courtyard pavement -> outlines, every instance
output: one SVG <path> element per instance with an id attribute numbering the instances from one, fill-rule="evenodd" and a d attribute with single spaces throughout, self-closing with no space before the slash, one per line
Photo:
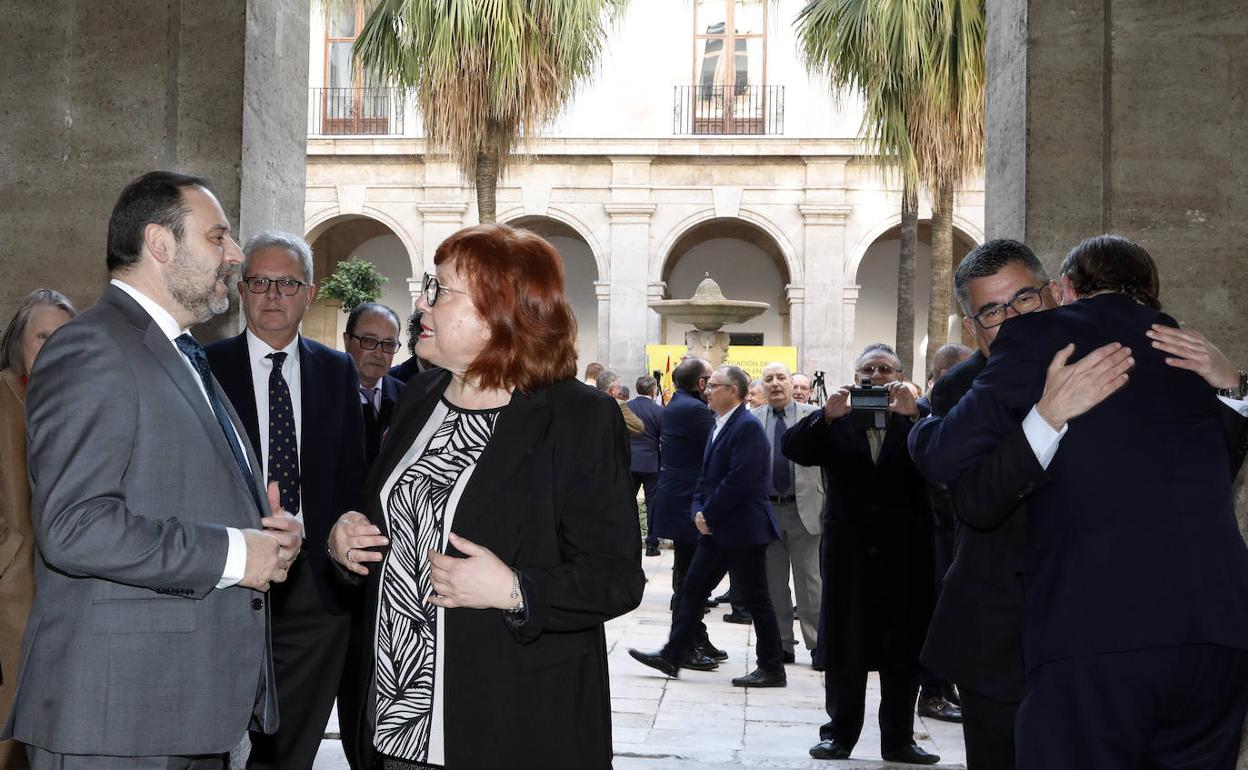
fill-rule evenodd
<path id="1" fill-rule="evenodd" d="M 671 680 L 633 660 L 626 652 L 630 646 L 651 652 L 660 648 L 666 639 L 670 623 L 669 605 L 672 551 L 664 549 L 660 557 L 647 557 L 643 562 L 648 581 L 640 608 L 606 625 L 612 704 L 616 770 L 727 770 L 731 768 L 765 768 L 843 770 L 916 767 L 882 762 L 879 753 L 879 726 L 874 718 L 879 704 L 879 678 L 871 673 L 868 684 L 866 725 L 851 761 L 817 761 L 806 752 L 818 739 L 818 728 L 825 720 L 822 675 L 810 669 L 810 658 L 798 639 L 797 664 L 787 666 L 787 688 L 750 689 L 733 687 L 729 681 L 754 669 L 752 627 L 723 623 L 720 619 L 727 608 L 712 611 L 706 618 L 712 641 L 729 653 L 730 659 L 713 672 L 682 671 L 679 679 Z M 942 757 L 941 767 L 964 767 L 964 748 L 960 725 L 916 718 L 916 739 L 921 747 Z M 336 716 L 329 726 L 313 770 L 348 770 L 338 741 Z"/>

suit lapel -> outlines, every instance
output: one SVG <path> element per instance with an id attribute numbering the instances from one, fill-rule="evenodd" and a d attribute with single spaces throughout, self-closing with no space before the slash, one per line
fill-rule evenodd
<path id="1" fill-rule="evenodd" d="M 252 370 L 245 332 L 229 340 L 226 344 L 226 349 L 229 365 L 214 370 L 214 375 L 220 382 L 225 393 L 233 405 L 255 455 L 260 456 L 262 452 Z"/>
<path id="2" fill-rule="evenodd" d="M 453 526 L 454 532 L 474 541 L 503 528 L 491 526 L 499 516 L 506 518 L 508 507 L 500 504 L 500 489 L 541 442 L 549 421 L 549 409 L 547 403 L 547 392 L 543 389 L 528 395 L 514 390 L 511 402 L 502 410 L 495 425 L 493 434 L 479 460 L 470 480 L 465 488 L 457 509 Z M 509 520 L 509 529 L 515 529 L 521 522 Z"/>
<path id="3" fill-rule="evenodd" d="M 323 432 L 329 429 L 325 387 L 326 380 L 323 374 L 323 363 L 315 350 L 300 335 L 298 346 L 300 361 L 301 405 L 301 432 L 299 453 L 301 474 L 304 466 L 305 447 L 323 447 L 332 445 L 328 436 L 322 436 Z M 359 403 L 358 393 L 352 403 Z"/>
<path id="4" fill-rule="evenodd" d="M 703 461 L 704 466 L 714 452 L 715 448 L 730 430 L 734 424 L 738 421 L 746 410 L 744 403 L 732 413 L 722 427 L 717 435 L 714 435 L 714 429 L 712 429 L 713 437 L 708 443 L 704 456 Z"/>

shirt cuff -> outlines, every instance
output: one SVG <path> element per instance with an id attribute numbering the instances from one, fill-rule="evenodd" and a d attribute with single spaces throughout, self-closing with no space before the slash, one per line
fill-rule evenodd
<path id="1" fill-rule="evenodd" d="M 1248 417 L 1248 399 L 1242 400 L 1236 400 L 1221 396 L 1217 397 L 1225 404 L 1239 413 L 1243 416 Z"/>
<path id="2" fill-rule="evenodd" d="M 1041 416 L 1034 406 L 1023 421 L 1022 426 L 1027 440 L 1041 467 L 1047 470 L 1055 455 L 1061 440 L 1068 430 L 1068 424 L 1062 426 L 1060 431 L 1054 430 Z"/>
<path id="3" fill-rule="evenodd" d="M 237 585 L 245 577 L 246 559 L 246 541 L 242 531 L 236 528 L 226 528 L 229 541 L 228 552 L 222 576 L 215 588 L 222 589 Z"/>

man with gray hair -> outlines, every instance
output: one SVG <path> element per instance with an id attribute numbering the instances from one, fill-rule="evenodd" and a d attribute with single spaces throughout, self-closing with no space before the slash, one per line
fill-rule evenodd
<path id="1" fill-rule="evenodd" d="M 622 393 L 619 375 L 609 370 L 604 370 L 596 376 L 595 388 L 611 396 L 616 400 L 625 422 L 626 428 L 630 437 L 639 435 L 645 432 L 645 425 L 632 411 L 627 404 L 627 397 Z"/>
<path id="2" fill-rule="evenodd" d="M 765 394 L 764 402 L 750 411 L 762 424 L 770 446 L 771 488 L 769 497 L 780 528 L 780 539 L 770 545 L 767 551 L 767 581 L 780 630 L 785 663 L 795 663 L 795 637 L 793 631 L 793 596 L 790 592 L 790 571 L 793 578 L 793 589 L 800 612 L 800 631 L 806 647 L 813 654 L 817 646 L 822 587 L 819 550 L 822 534 L 822 517 L 825 499 L 823 475 L 819 468 L 797 465 L 782 454 L 783 436 L 787 430 L 809 414 L 819 411 L 819 407 L 796 402 L 792 396 L 792 378 L 786 364 L 775 362 L 764 367 L 761 381 Z"/>
<path id="3" fill-rule="evenodd" d="M 275 736 L 253 735 L 249 768 L 310 768 L 320 744 L 344 668 L 354 594 L 338 582 L 325 550 L 329 529 L 342 513 L 356 509 L 366 467 L 358 374 L 351 357 L 300 335 L 300 324 L 317 291 L 313 282 L 311 249 L 301 237 L 271 230 L 255 236 L 246 243 L 238 291 L 247 326 L 242 334 L 207 347 L 211 368 L 242 419 L 266 479 L 278 484 L 284 508 L 300 517 L 306 534 L 305 554 L 291 568 L 288 582 L 273 594 L 273 645 L 281 722 Z"/>
<path id="4" fill-rule="evenodd" d="M 731 680 L 735 687 L 781 687 L 787 684 L 778 626 L 767 588 L 766 549 L 780 535 L 768 497 L 769 484 L 768 444 L 761 423 L 743 407 L 750 379 L 738 366 L 723 366 L 713 372 L 707 386 L 707 399 L 716 419 L 689 510 L 700 535 L 690 568 L 682 583 L 668 642 L 660 652 L 650 653 L 629 649 L 632 658 L 675 679 L 698 632 L 705 603 L 714 588 L 730 570 L 741 601 L 753 616 L 757 642 L 757 668 L 748 675 Z"/>

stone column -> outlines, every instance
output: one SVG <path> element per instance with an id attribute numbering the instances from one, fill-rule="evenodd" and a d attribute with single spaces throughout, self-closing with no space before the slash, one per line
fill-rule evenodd
<path id="1" fill-rule="evenodd" d="M 847 330 L 843 319 L 840 298 L 845 279 L 845 224 L 852 207 L 842 204 L 803 204 L 799 208 L 804 219 L 805 269 L 804 303 L 801 336 L 795 335 L 802 367 L 811 370 L 837 371 L 844 361 L 846 347 L 853 342 L 852 315 Z"/>
<path id="2" fill-rule="evenodd" d="M 602 363 L 608 359 L 610 335 L 609 331 L 611 306 L 611 283 L 607 281 L 597 281 L 593 283 L 598 304 L 598 329 L 597 362 Z"/>
<path id="3" fill-rule="evenodd" d="M 649 291 L 647 277 L 649 230 L 650 219 L 656 207 L 653 203 L 614 203 L 606 205 L 606 212 L 610 216 L 611 300 L 608 346 L 604 364 L 616 371 L 631 372 L 645 367 L 644 342 L 652 313 L 647 306 Z"/>
<path id="4" fill-rule="evenodd" d="M 419 276 L 426 272 L 434 272 L 433 258 L 437 248 L 446 238 L 464 227 L 464 219 L 469 204 L 453 201 L 420 202 L 415 206 L 421 215 L 421 254 L 412 254 L 412 276 Z"/>
<path id="5" fill-rule="evenodd" d="M 785 296 L 788 307 L 788 337 L 785 341 L 786 345 L 798 347 L 798 368 L 804 372 L 807 364 L 803 355 L 804 345 L 803 345 L 805 309 L 805 287 L 788 283 L 785 288 Z"/>
<path id="6" fill-rule="evenodd" d="M 646 344 L 663 344 L 663 319 L 656 311 L 648 310 Z M 661 300 L 666 297 L 666 282 L 650 282 L 647 287 L 647 302 Z"/>
<path id="7" fill-rule="evenodd" d="M 0 44 L 8 53 L 0 67 L 0 99 L 8 106 L 0 153 L 0 317 L 5 324 L 20 302 L 33 288 L 50 287 L 63 291 L 82 308 L 96 301 L 107 280 L 104 255 L 108 217 L 122 187 L 139 174 L 159 168 L 208 176 L 240 241 L 267 227 L 302 233 L 306 160 L 309 7 L 306 0 L 202 0 L 193 3 L 135 0 L 102 3 L 50 0 L 36 3 L 7 3 Z M 197 331 L 207 341 L 238 329 L 236 309 Z"/>
<path id="8" fill-rule="evenodd" d="M 856 332 L 856 304 L 862 286 L 855 284 L 843 286 L 842 293 L 842 325 L 844 340 L 841 350 L 841 355 L 835 369 L 829 369 L 829 388 L 833 389 L 831 383 L 836 382 L 840 385 L 851 381 L 853 374 L 853 365 L 859 352 L 851 348 Z"/>

